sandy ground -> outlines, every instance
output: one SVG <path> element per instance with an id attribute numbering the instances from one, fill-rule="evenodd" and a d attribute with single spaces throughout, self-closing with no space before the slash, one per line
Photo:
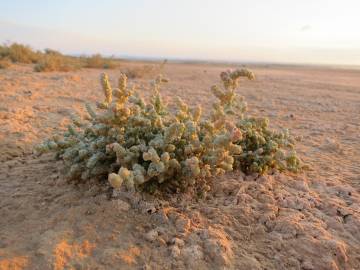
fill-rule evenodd
<path id="1" fill-rule="evenodd" d="M 294 135 L 302 138 L 296 149 L 301 158 L 310 165 L 311 170 L 297 175 L 276 173 L 259 177 L 255 175 L 247 176 L 238 171 L 213 180 L 214 188 L 208 200 L 197 202 L 187 198 L 175 197 L 167 202 L 119 193 L 114 197 L 107 186 L 73 185 L 66 183 L 61 174 L 62 165 L 52 154 L 36 157 L 31 154 L 32 146 L 67 126 L 68 118 L 74 111 L 84 116 L 83 104 L 87 101 L 95 101 L 102 97 L 98 80 L 101 70 L 83 70 L 70 73 L 34 73 L 30 66 L 16 65 L 7 70 L 0 70 L 0 269 L 238 269 L 314 269 L 360 269 L 360 71 L 293 67 L 253 67 L 257 81 L 244 81 L 239 91 L 249 103 L 250 114 L 269 117 L 274 128 L 289 127 Z M 177 95 L 193 105 L 201 103 L 205 108 L 211 105 L 212 97 L 208 88 L 218 81 L 218 75 L 224 66 L 167 64 L 165 72 L 172 82 L 162 92 L 167 98 Z M 144 86 L 144 95 L 149 95 L 148 79 L 133 81 Z M 119 69 L 107 72 L 113 81 L 118 77 Z"/>

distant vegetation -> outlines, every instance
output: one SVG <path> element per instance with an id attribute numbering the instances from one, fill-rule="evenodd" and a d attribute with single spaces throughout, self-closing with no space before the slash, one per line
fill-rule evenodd
<path id="1" fill-rule="evenodd" d="M 28 46 L 16 43 L 14 43 L 10 45 L 0 45 L 0 56 L 1 60 L 4 59 L 8 59 L 12 61 L 14 63 L 24 63 L 28 64 L 33 63 L 37 63 L 41 57 L 41 52 L 36 52 L 34 51 Z"/>
<path id="2" fill-rule="evenodd" d="M 45 53 L 42 56 L 38 61 L 34 68 L 35 71 L 40 72 L 62 71 L 66 72 L 76 70 L 81 68 L 82 66 L 78 59 L 75 57 L 65 56 L 59 52 L 49 49 L 45 49 Z"/>
<path id="3" fill-rule="evenodd" d="M 110 58 L 105 58 L 103 57 L 99 54 L 95 54 L 90 57 L 86 57 L 82 58 L 85 67 L 88 68 L 112 69 L 116 67 L 116 64 L 114 60 Z"/>
<path id="4" fill-rule="evenodd" d="M 39 72 L 52 72 L 56 71 L 67 72 L 81 69 L 82 68 L 107 69 L 113 69 L 120 66 L 119 60 L 112 57 L 105 57 L 100 54 L 96 54 L 89 56 L 80 56 L 80 57 L 65 55 L 53 49 L 46 49 L 42 51 L 35 51 L 29 46 L 17 43 L 13 43 L 11 44 L 6 44 L 0 45 L 0 69 L 5 69 L 11 66 L 12 63 L 34 64 L 34 71 Z M 122 69 L 122 72 L 126 74 L 129 79 L 144 78 L 152 78 L 163 71 L 164 67 L 168 60 L 165 60 L 159 64 L 150 64 Z"/>
<path id="5" fill-rule="evenodd" d="M 132 79 L 148 77 L 154 77 L 158 74 L 160 73 L 156 70 L 155 66 L 151 65 L 142 65 L 144 66 L 139 66 L 128 68 L 125 71 L 124 69 L 124 74 L 128 77 L 126 78 Z"/>
<path id="6" fill-rule="evenodd" d="M 123 71 L 126 76 L 130 79 L 143 78 L 153 78 L 157 75 L 163 73 L 163 70 L 167 61 L 166 59 L 158 65 L 149 65 L 151 64 L 146 65 L 129 68 Z"/>
<path id="7" fill-rule="evenodd" d="M 64 55 L 57 51 L 50 49 L 46 49 L 43 51 L 34 51 L 31 47 L 17 43 L 13 43 L 11 44 L 6 44 L 0 45 L 0 69 L 8 68 L 13 63 L 35 64 L 34 71 L 41 72 L 61 71 L 65 72 L 85 68 L 114 69 L 117 65 L 116 60 L 112 58 L 104 57 L 100 54 L 96 54 L 89 57 L 86 56 L 78 57 Z"/>

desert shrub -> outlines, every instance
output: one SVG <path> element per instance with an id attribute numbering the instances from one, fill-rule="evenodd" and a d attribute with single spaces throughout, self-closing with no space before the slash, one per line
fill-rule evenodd
<path id="1" fill-rule="evenodd" d="M 7 51 L 7 55 L 3 55 L 9 58 L 12 62 L 25 63 L 36 63 L 39 59 L 41 57 L 41 53 L 35 52 L 28 46 L 16 43 L 14 43 L 9 46 Z"/>
<path id="2" fill-rule="evenodd" d="M 44 53 L 47 55 L 54 55 L 63 56 L 60 52 L 49 48 L 45 48 L 47 49 L 44 49 Z"/>
<path id="3" fill-rule="evenodd" d="M 162 74 L 165 66 L 167 63 L 167 59 L 166 59 L 157 65 L 147 65 L 131 67 L 124 70 L 124 74 L 130 79 L 149 78 L 154 77 L 158 74 Z"/>
<path id="4" fill-rule="evenodd" d="M 36 52 L 31 49 L 31 47 L 17 43 L 13 43 L 10 45 L 0 45 L 0 59 L 5 59 L 15 63 L 26 63 L 24 64 L 36 63 L 41 57 L 42 53 L 40 52 Z"/>
<path id="5" fill-rule="evenodd" d="M 243 138 L 239 143 L 243 151 L 240 155 L 235 158 L 236 166 L 241 168 L 242 171 L 250 173 L 248 172 L 266 173 L 269 169 L 274 168 L 281 170 L 288 170 L 296 172 L 300 167 L 299 159 L 296 157 L 296 153 L 292 151 L 289 153 L 283 151 L 283 149 L 294 149 L 294 140 L 290 135 L 288 130 L 286 130 L 279 132 L 269 129 L 269 122 L 267 118 L 254 118 L 250 117 L 237 121 L 237 127 L 241 130 Z"/>
<path id="6" fill-rule="evenodd" d="M 126 78 L 132 79 L 148 77 L 152 77 L 157 73 L 154 66 L 152 65 L 142 65 L 144 66 L 139 66 L 128 68 L 124 71 L 124 74 L 128 77 Z"/>
<path id="7" fill-rule="evenodd" d="M 82 67 L 77 59 L 62 55 L 61 53 L 53 51 L 54 52 L 46 52 L 46 54 L 42 56 L 41 61 L 40 59 L 34 68 L 34 71 L 39 72 L 44 72 L 61 71 L 66 72 L 76 70 Z"/>
<path id="8" fill-rule="evenodd" d="M 296 171 L 301 167 L 293 149 L 293 143 L 288 132 L 276 132 L 269 129 L 267 120 L 245 116 L 246 104 L 243 98 L 237 95 L 235 91 L 241 77 L 254 78 L 253 73 L 245 69 L 220 73 L 223 86 L 214 86 L 210 89 L 217 99 L 209 117 L 202 117 L 201 106 L 191 108 L 178 97 L 175 108 L 171 108 L 163 102 L 159 91 L 160 85 L 167 81 L 160 76 L 154 82 L 153 96 L 146 103 L 135 90 L 128 87 L 126 75 L 121 75 L 118 84 L 118 88 L 112 88 L 106 74 L 102 74 L 101 81 L 106 100 L 97 104 L 98 110 L 94 110 L 90 104 L 85 105 L 90 116 L 85 121 L 74 116 L 73 123 L 62 136 L 57 135 L 37 147 L 36 151 L 40 153 L 52 150 L 56 151 L 58 157 L 64 160 L 68 178 L 77 181 L 108 177 L 109 182 L 114 189 L 124 186 L 129 190 L 166 191 L 177 192 L 187 190 L 189 186 L 200 195 L 204 195 L 210 189 L 208 178 L 236 169 L 241 169 L 248 173 L 253 172 L 264 173 L 271 168 Z"/>
<path id="9" fill-rule="evenodd" d="M 85 63 L 85 67 L 90 68 L 109 69 L 113 69 L 117 66 L 116 65 L 113 59 L 103 57 L 99 54 L 95 54 L 90 57 L 88 57 L 84 59 Z"/>
<path id="10" fill-rule="evenodd" d="M 8 57 L 9 53 L 9 49 L 8 46 L 4 45 L 0 45 L 0 59 L 7 57 Z"/>
<path id="11" fill-rule="evenodd" d="M 0 57 L 0 69 L 5 69 L 11 66 L 11 61 L 7 58 L 5 58 L 1 59 Z"/>
<path id="12" fill-rule="evenodd" d="M 35 64 L 34 71 L 40 72 L 43 71 L 70 71 L 82 68 L 83 67 L 91 68 L 112 69 L 117 68 L 117 61 L 111 58 L 104 57 L 99 54 L 96 54 L 89 57 L 75 57 L 64 55 L 55 50 L 47 48 L 43 51 L 35 51 L 31 49 L 31 47 L 17 43 L 13 43 L 10 45 L 5 44 L 0 46 L 0 59 L 8 59 L 12 62 L 16 63 Z"/>

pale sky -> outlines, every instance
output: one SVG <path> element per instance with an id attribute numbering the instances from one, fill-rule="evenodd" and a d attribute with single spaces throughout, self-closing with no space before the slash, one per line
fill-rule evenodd
<path id="1" fill-rule="evenodd" d="M 360 65 L 360 0 L 354 0 L 234 0 L 147 0 L 47 0 L 0 0 L 0 42 L 13 41 L 28 44 L 36 49 L 51 48 L 67 53 L 101 53 L 106 55 L 188 59 L 293 63 L 332 64 L 341 64 Z"/>

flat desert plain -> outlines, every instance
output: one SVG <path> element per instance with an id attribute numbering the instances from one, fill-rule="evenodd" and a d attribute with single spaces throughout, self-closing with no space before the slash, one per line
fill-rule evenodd
<path id="1" fill-rule="evenodd" d="M 313 270 L 360 269 L 360 71 L 355 70 L 318 67 L 262 66 L 249 67 L 257 76 L 255 81 L 242 80 L 238 93 L 245 97 L 249 106 L 248 114 L 268 117 L 273 128 L 288 128 L 297 139 L 297 154 L 310 169 L 297 174 L 274 172 L 270 175 L 258 176 L 235 172 L 213 179 L 213 188 L 208 198 L 199 201 L 175 195 L 171 200 L 163 201 L 143 195 L 117 194 L 114 198 L 107 184 L 68 184 L 61 172 L 63 165 L 51 154 L 36 156 L 31 152 L 34 145 L 66 128 L 72 113 L 85 116 L 84 103 L 103 99 L 98 76 L 105 70 L 85 69 L 74 72 L 35 73 L 31 65 L 14 65 L 8 69 L 0 70 L 0 269 L 242 269 L 246 270 L 295 269 Z M 161 91 L 166 101 L 178 95 L 191 105 L 201 104 L 206 112 L 214 99 L 209 90 L 212 84 L 219 83 L 219 74 L 232 66 L 196 64 L 168 64 L 163 73 L 171 80 Z M 141 92 L 148 97 L 151 92 L 148 78 L 129 80 L 138 85 Z M 117 69 L 106 71 L 114 85 L 121 71 Z M 122 67 L 141 66 L 145 63 L 124 63 Z"/>

